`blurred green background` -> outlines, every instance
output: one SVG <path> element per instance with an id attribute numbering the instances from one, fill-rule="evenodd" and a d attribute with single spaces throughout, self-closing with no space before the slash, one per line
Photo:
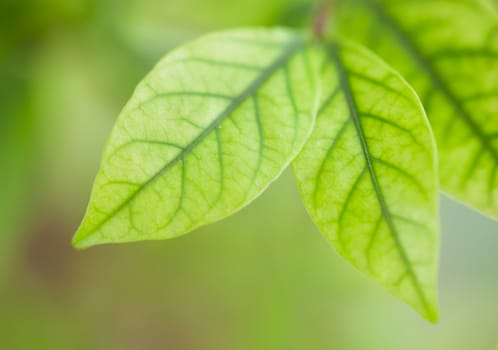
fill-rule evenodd
<path id="1" fill-rule="evenodd" d="M 441 319 L 437 325 L 430 325 L 337 256 L 314 227 L 300 203 L 292 178 L 288 172 L 251 206 L 231 218 L 175 240 L 99 247 L 78 253 L 70 247 L 70 240 L 83 214 L 104 143 L 114 120 L 137 83 L 163 54 L 181 42 L 211 30 L 252 25 L 300 25 L 308 22 L 314 4 L 300 0 L 0 0 L 0 221 L 0 349 L 136 349 L 291 350 L 296 349 L 381 350 L 442 350 L 495 349 L 498 333 L 498 224 L 448 199 L 442 198 L 443 231 L 440 279 Z"/>

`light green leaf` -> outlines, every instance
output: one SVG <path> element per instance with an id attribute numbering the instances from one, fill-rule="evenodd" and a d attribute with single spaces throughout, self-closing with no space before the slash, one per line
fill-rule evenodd
<path id="1" fill-rule="evenodd" d="M 317 94 L 311 69 L 314 52 L 301 35 L 289 30 L 279 29 L 273 30 L 255 29 L 229 31 L 208 35 L 183 46 L 167 55 L 139 85 L 117 120 L 104 153 L 100 170 L 95 181 L 87 213 L 73 241 L 76 248 L 84 248 L 95 244 L 171 238 L 230 215 L 257 197 L 283 170 L 299 151 L 313 129 Z"/>
<path id="2" fill-rule="evenodd" d="M 435 147 L 430 128 L 421 104 L 413 91 L 398 75 L 370 53 L 358 47 L 346 44 L 327 44 L 323 70 L 323 96 L 314 131 L 302 151 L 292 164 L 306 208 L 319 228 L 340 254 L 395 295 L 410 305 L 431 322 L 437 320 L 437 300 L 436 281 L 439 243 L 438 194 Z"/>
<path id="3" fill-rule="evenodd" d="M 337 20 L 342 33 L 361 42 L 377 53 L 402 74 L 415 89 L 422 100 L 433 128 L 439 149 L 441 186 L 445 191 L 491 217 L 498 218 L 498 20 L 495 11 L 482 5 L 486 1 L 464 0 L 413 1 L 386 0 L 345 0 Z"/>

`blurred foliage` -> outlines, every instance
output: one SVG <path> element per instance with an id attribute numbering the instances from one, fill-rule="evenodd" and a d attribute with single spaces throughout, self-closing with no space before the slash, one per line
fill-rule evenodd
<path id="1" fill-rule="evenodd" d="M 312 225 L 300 203 L 294 182 L 288 174 L 260 199 L 234 217 L 176 240 L 94 248 L 84 252 L 75 252 L 70 246 L 71 237 L 81 218 L 102 149 L 112 123 L 139 80 L 165 52 L 181 42 L 210 30 L 255 25 L 303 25 L 308 23 L 314 4 L 303 0 L 1 0 L 0 5 L 0 165 L 2 172 L 0 211 L 0 349 L 281 349 L 427 349 L 492 349 L 498 337 L 498 296 L 496 253 L 496 224 L 446 200 L 443 204 L 443 243 L 441 279 L 441 322 L 435 327 L 426 323 L 337 257 Z"/>

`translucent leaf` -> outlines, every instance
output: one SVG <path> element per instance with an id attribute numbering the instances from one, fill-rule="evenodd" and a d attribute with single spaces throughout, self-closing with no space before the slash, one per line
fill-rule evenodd
<path id="1" fill-rule="evenodd" d="M 340 254 L 395 295 L 406 302 L 427 319 L 433 321 L 437 319 L 436 282 L 439 238 L 437 173 L 434 141 L 425 114 L 416 94 L 398 75 L 370 53 L 350 44 L 330 44 L 326 48 L 323 70 L 323 96 L 314 131 L 302 151 L 292 164 L 306 208 L 321 231 Z"/>
<path id="2" fill-rule="evenodd" d="M 299 151 L 312 130 L 317 102 L 311 67 L 313 51 L 300 34 L 283 29 L 273 30 L 254 29 L 229 31 L 209 35 L 185 45 L 167 55 L 138 86 L 131 99 L 121 113 L 110 136 L 94 186 L 86 215 L 72 242 L 78 249 L 102 243 L 172 238 L 230 215 L 257 197 L 283 170 Z"/>
<path id="3" fill-rule="evenodd" d="M 498 217 L 498 17 L 486 1 L 463 0 L 413 1 L 385 0 L 354 0 L 345 2 L 338 19 L 340 29 L 343 33 L 363 43 L 377 53 L 404 76 L 415 89 L 422 100 L 433 128 L 439 149 L 441 187 L 451 195 L 494 218 Z"/>

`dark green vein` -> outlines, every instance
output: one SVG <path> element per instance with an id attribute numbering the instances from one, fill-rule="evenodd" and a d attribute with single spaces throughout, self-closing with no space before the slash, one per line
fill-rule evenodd
<path id="1" fill-rule="evenodd" d="M 352 71 L 347 73 L 351 77 L 356 78 L 365 82 L 367 82 L 375 86 L 382 87 L 383 89 L 388 91 L 402 98 L 407 100 L 411 103 L 413 103 L 413 101 L 397 89 L 390 86 L 386 83 L 382 81 L 379 81 L 358 72 L 356 72 Z"/>
<path id="2" fill-rule="evenodd" d="M 477 167 L 482 157 L 485 154 L 484 149 L 480 144 L 479 150 L 473 155 L 472 160 L 466 171 L 460 180 L 460 186 L 464 186 L 469 180 L 474 172 L 477 171 Z"/>
<path id="3" fill-rule="evenodd" d="M 362 178 L 368 173 L 368 169 L 367 166 L 364 166 L 360 173 L 357 176 L 354 182 L 349 190 L 346 198 L 342 205 L 342 207 L 337 220 L 340 226 L 342 226 L 342 223 L 350 202 L 353 197 L 353 195 L 358 187 L 360 183 Z M 340 241 L 343 246 L 344 244 L 342 238 L 342 229 L 338 229 L 338 236 Z"/>
<path id="4" fill-rule="evenodd" d="M 460 99 L 465 102 L 472 102 L 477 101 L 479 102 L 486 99 L 496 99 L 498 96 L 498 90 L 494 90 L 494 91 L 483 92 L 465 96 Z"/>
<path id="5" fill-rule="evenodd" d="M 380 123 L 390 126 L 408 135 L 412 140 L 414 142 L 421 148 L 425 151 L 427 151 L 426 149 L 419 141 L 414 135 L 411 130 L 404 127 L 392 121 L 372 113 L 362 112 L 360 114 L 361 119 L 362 118 L 366 118 L 374 120 L 379 122 Z"/>
<path id="6" fill-rule="evenodd" d="M 467 59 L 471 58 L 492 59 L 494 60 L 498 58 L 498 52 L 483 49 L 465 48 L 459 49 L 446 49 L 435 52 L 430 55 L 429 59 L 439 60 L 437 59 Z"/>
<path id="7" fill-rule="evenodd" d="M 410 174 L 408 172 L 397 165 L 387 161 L 380 158 L 374 157 L 372 156 L 370 157 L 372 161 L 380 164 L 396 172 L 400 175 L 401 175 L 410 182 L 414 185 L 414 186 L 419 192 L 424 199 L 429 201 L 430 199 L 427 193 L 427 191 L 422 184 L 418 181 Z"/>
<path id="8" fill-rule="evenodd" d="M 264 67 L 256 65 L 246 63 L 225 61 L 221 60 L 202 57 L 192 56 L 188 56 L 190 57 L 181 58 L 174 60 L 169 61 L 164 63 L 164 65 L 172 65 L 190 63 L 194 63 L 209 64 L 207 65 L 226 67 L 235 69 L 248 70 L 261 71 Z"/>
<path id="9" fill-rule="evenodd" d="M 312 87 L 316 87 L 315 76 L 313 73 L 313 69 L 312 69 L 310 60 L 309 55 L 309 50 L 302 50 L 303 63 L 304 63 L 306 73 L 308 78 L 311 82 Z"/>
<path id="10" fill-rule="evenodd" d="M 111 180 L 113 181 L 109 181 L 102 185 L 105 187 L 113 185 L 127 185 L 135 187 L 142 185 L 139 183 L 135 183 L 130 181 L 124 180 Z"/>
<path id="11" fill-rule="evenodd" d="M 288 95 L 293 109 L 294 127 L 293 145 L 294 145 L 297 138 L 299 127 L 299 117 L 298 113 L 299 113 L 298 109 L 292 89 L 291 82 L 290 73 L 287 65 L 286 63 L 283 67 L 284 74 L 285 80 L 285 84 L 287 89 L 287 93 Z"/>
<path id="12" fill-rule="evenodd" d="M 360 122 L 360 118 L 357 105 L 349 82 L 347 70 L 339 54 L 340 47 L 336 44 L 329 44 L 328 49 L 329 57 L 336 68 L 338 73 L 340 85 L 345 97 L 350 113 L 350 117 L 354 123 L 365 160 L 368 171 L 382 214 L 386 222 L 400 257 L 404 264 L 407 272 L 410 276 L 413 285 L 425 309 L 430 312 L 430 308 L 419 281 L 413 269 L 409 258 L 400 240 L 398 231 L 390 212 L 383 194 L 373 163 L 365 136 Z"/>
<path id="13" fill-rule="evenodd" d="M 430 231 L 429 227 L 423 224 L 423 223 L 404 216 L 391 213 L 391 215 L 395 220 L 404 222 L 413 226 L 417 227 L 426 231 Z"/>
<path id="14" fill-rule="evenodd" d="M 257 94 L 255 92 L 252 96 L 255 119 L 258 132 L 259 145 L 258 150 L 258 157 L 255 171 L 251 180 L 251 186 L 249 186 L 248 195 L 260 171 L 264 155 L 264 133 L 262 124 L 261 115 Z"/>
<path id="15" fill-rule="evenodd" d="M 184 147 L 180 145 L 170 142 L 158 140 L 136 139 L 132 139 L 122 144 L 113 150 L 111 154 L 110 153 L 108 157 L 114 157 L 116 153 L 117 153 L 122 149 L 134 144 L 148 144 L 155 145 L 166 146 L 182 150 L 184 149 Z"/>
<path id="16" fill-rule="evenodd" d="M 494 204 L 495 200 L 496 200 L 494 194 L 498 168 L 498 163 L 494 163 L 493 167 L 491 170 L 488 183 L 488 200 L 490 204 Z"/>
<path id="17" fill-rule="evenodd" d="M 257 40 L 250 38 L 231 36 L 223 35 L 225 36 L 213 36 L 213 40 L 214 39 L 219 42 L 221 41 L 232 44 L 239 45 L 249 45 L 255 47 L 259 47 L 263 49 L 277 49 L 283 47 L 281 46 L 287 43 L 279 41 L 267 41 Z"/>
<path id="18" fill-rule="evenodd" d="M 223 193 L 224 183 L 225 179 L 224 178 L 224 167 L 223 154 L 221 136 L 220 128 L 216 128 L 215 130 L 216 134 L 217 152 L 218 156 L 219 170 L 220 174 L 219 175 L 219 191 L 218 195 L 216 199 L 211 206 L 212 208 L 218 202 L 221 197 Z"/>
<path id="19" fill-rule="evenodd" d="M 90 232 L 94 232 L 99 229 L 107 222 L 124 208 L 128 204 L 135 199 L 138 194 L 145 188 L 149 186 L 171 169 L 180 161 L 183 163 L 184 158 L 244 102 L 251 96 L 279 69 L 284 65 L 300 50 L 305 46 L 305 40 L 300 36 L 296 36 L 286 45 L 279 56 L 275 59 L 273 63 L 259 73 L 251 84 L 229 103 L 227 107 L 215 118 L 209 126 L 205 129 L 188 145 L 174 158 L 157 171 L 153 176 L 142 185 L 117 207 L 109 213 L 107 217 L 94 227 Z"/>
<path id="20" fill-rule="evenodd" d="M 371 255 L 371 251 L 373 247 L 373 245 L 377 237 L 380 230 L 381 224 L 383 220 L 382 219 L 382 215 L 379 215 L 379 217 L 375 225 L 374 230 L 370 238 L 366 248 L 367 259 L 368 265 L 372 273 L 374 273 L 373 268 L 372 270 Z"/>
<path id="21" fill-rule="evenodd" d="M 322 105 L 319 109 L 317 115 L 317 119 L 320 115 L 324 114 L 323 113 L 329 106 L 333 101 L 340 91 L 340 87 L 338 86 L 329 96 Z"/>
<path id="22" fill-rule="evenodd" d="M 324 168 L 326 164 L 331 153 L 340 139 L 342 135 L 345 131 L 350 121 L 348 118 L 345 123 L 341 126 L 334 139 L 327 151 L 326 154 L 321 163 L 315 181 L 315 185 L 312 197 L 313 197 L 313 203 L 316 208 L 317 202 L 317 193 L 319 185 L 319 182 L 323 173 Z M 337 86 L 321 105 L 317 114 L 317 119 L 322 115 L 324 115 L 324 112 L 328 107 L 334 100 L 338 95 L 341 87 Z"/>
<path id="23" fill-rule="evenodd" d="M 181 164 L 181 186 L 180 188 L 181 192 L 179 197 L 179 201 L 175 210 L 175 211 L 165 226 L 166 227 L 171 224 L 178 214 L 182 208 L 183 206 L 183 202 L 185 194 L 186 176 L 186 161 L 185 157 L 180 158 Z"/>
<path id="24" fill-rule="evenodd" d="M 203 92 L 195 91 L 174 91 L 170 92 L 158 93 L 154 89 L 155 95 L 150 98 L 143 101 L 136 105 L 131 111 L 138 109 L 140 109 L 147 104 L 155 100 L 163 98 L 174 97 L 179 97 L 181 98 L 190 97 L 215 98 L 227 100 L 234 100 L 234 96 L 220 94 L 218 93 Z"/>
<path id="25" fill-rule="evenodd" d="M 349 117 L 342 125 L 336 135 L 326 153 L 321 163 L 315 179 L 315 187 L 313 193 L 313 201 L 315 208 L 317 205 L 317 195 L 319 187 L 319 184 L 325 168 L 325 166 L 329 160 L 329 158 L 335 148 L 350 124 L 351 124 L 351 120 Z"/>

